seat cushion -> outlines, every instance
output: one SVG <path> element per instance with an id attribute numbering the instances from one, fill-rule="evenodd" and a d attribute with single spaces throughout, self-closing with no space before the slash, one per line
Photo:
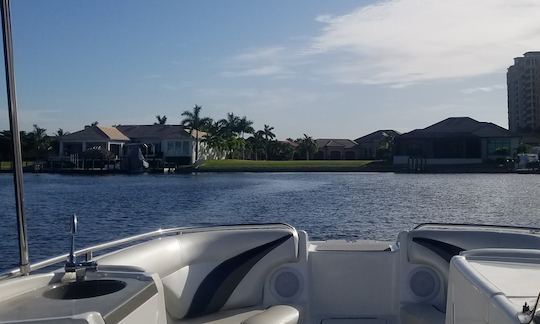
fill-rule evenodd
<path id="1" fill-rule="evenodd" d="M 196 318 L 176 320 L 172 319 L 167 320 L 169 324 L 297 324 L 299 317 L 299 310 L 293 306 L 281 305 L 275 305 L 266 309 L 263 307 L 255 307 L 224 311 Z"/>
<path id="2" fill-rule="evenodd" d="M 299 319 L 299 310 L 291 306 L 285 305 L 276 305 L 269 308 L 263 312 L 250 317 L 243 322 L 243 324 L 297 324 Z"/>
<path id="3" fill-rule="evenodd" d="M 432 305 L 429 304 L 411 303 L 402 306 L 401 311 L 401 323 L 406 324 L 445 324 L 445 314 L 437 309 Z"/>

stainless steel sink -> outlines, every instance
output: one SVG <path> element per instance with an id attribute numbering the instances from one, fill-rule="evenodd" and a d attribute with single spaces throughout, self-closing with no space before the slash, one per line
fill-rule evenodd
<path id="1" fill-rule="evenodd" d="M 59 285 L 47 290 L 43 294 L 44 297 L 52 299 L 66 300 L 90 298 L 111 294 L 121 290 L 126 287 L 126 282 L 118 280 L 110 280 L 101 279 L 97 280 L 86 280 L 73 282 Z"/>

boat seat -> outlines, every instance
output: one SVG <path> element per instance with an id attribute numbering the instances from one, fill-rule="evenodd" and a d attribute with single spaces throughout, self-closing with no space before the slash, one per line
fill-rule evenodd
<path id="1" fill-rule="evenodd" d="M 254 307 L 223 311 L 209 315 L 188 319 L 169 319 L 167 324 L 297 324 L 299 319 L 299 311 L 296 307 L 285 305 L 275 305 L 268 308 L 260 307 Z"/>
<path id="2" fill-rule="evenodd" d="M 428 304 L 416 303 L 411 303 L 401 306 L 401 324 L 445 324 L 445 313 L 440 311 L 432 305 Z"/>

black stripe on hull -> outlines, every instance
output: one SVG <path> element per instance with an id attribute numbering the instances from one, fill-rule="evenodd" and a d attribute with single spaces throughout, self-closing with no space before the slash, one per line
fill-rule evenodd
<path id="1" fill-rule="evenodd" d="M 252 269 L 254 265 L 271 251 L 285 242 L 292 237 L 292 234 L 288 234 L 280 238 L 246 251 L 223 262 L 211 271 L 203 280 L 195 293 L 191 304 L 186 316 L 186 318 L 191 318 L 209 314 L 219 311 L 223 307 L 238 285 L 248 272 Z"/>
<path id="2" fill-rule="evenodd" d="M 421 245 L 429 249 L 435 253 L 448 262 L 450 262 L 452 257 L 459 254 L 466 249 L 451 244 L 436 240 L 425 238 L 417 237 L 413 238 L 413 242 Z"/>

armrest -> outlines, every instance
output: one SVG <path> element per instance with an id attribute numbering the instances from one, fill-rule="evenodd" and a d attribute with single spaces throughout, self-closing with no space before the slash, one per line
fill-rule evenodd
<path id="1" fill-rule="evenodd" d="M 294 307 L 286 305 L 276 305 L 272 306 L 263 312 L 249 318 L 241 324 L 297 324 L 299 319 L 299 310 Z"/>

